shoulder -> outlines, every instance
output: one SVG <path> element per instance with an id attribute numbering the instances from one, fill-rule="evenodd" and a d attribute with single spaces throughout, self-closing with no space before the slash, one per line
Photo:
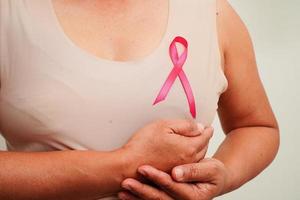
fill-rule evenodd
<path id="1" fill-rule="evenodd" d="M 223 62 L 223 67 L 229 55 L 237 55 L 243 53 L 244 57 L 245 56 L 252 54 L 252 44 L 250 36 L 247 28 L 245 24 L 234 8 L 232 6 L 227 0 L 216 0 L 217 12 L 217 26 L 219 43 L 220 49 L 223 59 L 222 64 Z M 244 50 L 245 52 L 240 51 Z"/>

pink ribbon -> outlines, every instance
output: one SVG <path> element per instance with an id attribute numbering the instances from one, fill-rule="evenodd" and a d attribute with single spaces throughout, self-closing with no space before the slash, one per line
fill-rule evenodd
<path id="1" fill-rule="evenodd" d="M 177 76 L 179 76 L 179 78 L 184 89 L 188 102 L 190 110 L 191 115 L 195 118 L 196 118 L 196 114 L 195 101 L 193 93 L 189 82 L 185 73 L 182 68 L 187 58 L 188 44 L 188 42 L 182 37 L 178 36 L 174 38 L 174 39 L 170 45 L 169 50 L 170 57 L 174 66 L 172 70 L 169 74 L 165 82 L 160 91 L 153 104 L 154 105 L 165 99 L 173 84 Z M 178 53 L 175 42 L 181 43 L 184 47 L 184 50 L 182 54 L 178 58 Z"/>

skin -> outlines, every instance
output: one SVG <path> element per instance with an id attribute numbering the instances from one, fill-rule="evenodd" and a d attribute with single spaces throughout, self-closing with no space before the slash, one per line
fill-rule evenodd
<path id="1" fill-rule="evenodd" d="M 279 128 L 260 79 L 258 72 L 252 43 L 246 27 L 240 18 L 226 0 L 218 0 L 218 14 L 217 21 L 220 49 L 224 71 L 229 83 L 228 89 L 220 98 L 218 112 L 226 138 L 213 156 L 213 158 L 204 159 L 197 163 L 190 164 L 174 167 L 170 175 L 153 167 L 148 165 L 142 166 L 138 169 L 139 173 L 159 187 L 155 187 L 142 183 L 134 179 L 128 178 L 121 183 L 124 191 L 119 193 L 120 199 L 129 199 L 134 200 L 138 197 L 147 200 L 159 199 L 164 200 L 178 199 L 183 200 L 197 199 L 202 200 L 209 200 L 238 188 L 256 176 L 271 163 L 277 153 L 279 146 Z"/>
<path id="2" fill-rule="evenodd" d="M 42 152 L 0 152 L 0 161 L 1 165 L 0 174 L 0 199 L 15 200 L 37 200 L 41 199 L 46 200 L 67 200 L 96 199 L 117 193 L 121 188 L 121 182 L 128 177 L 135 178 L 139 180 L 144 180 L 138 176 L 137 171 L 138 166 L 149 164 L 169 173 L 173 166 L 188 163 L 197 162 L 203 158 L 207 150 L 208 142 L 212 135 L 212 129 L 208 128 L 204 130 L 201 126 L 197 126 L 194 121 L 186 120 L 159 120 L 148 124 L 135 132 L 130 140 L 121 148 L 110 152 L 68 150 L 64 151 Z"/>
<path id="3" fill-rule="evenodd" d="M 196 125 L 194 121 L 175 119 L 171 120 L 159 120 L 148 124 L 135 132 L 132 137 L 123 147 L 109 152 L 72 150 L 68 151 L 38 152 L 0 152 L 0 199 L 17 200 L 53 199 L 62 200 L 96 199 L 116 193 L 121 190 L 121 182 L 128 177 L 144 180 L 137 173 L 138 166 L 149 164 L 169 173 L 174 166 L 186 163 L 196 162 L 203 158 L 206 152 L 209 140 L 212 135 L 212 129 L 208 128 L 204 130 L 202 126 Z M 116 3 L 117 1 L 60 0 L 52 2 L 58 17 L 61 21 L 62 26 L 73 41 L 81 47 L 96 55 L 102 55 L 112 58 L 122 59 L 130 57 L 135 58 L 141 55 L 141 50 L 150 50 L 160 39 L 155 36 L 160 36 L 165 24 L 160 21 L 164 16 L 158 15 L 160 4 L 153 4 L 154 1 L 148 1 L 148 8 L 142 2 L 137 5 L 135 1 L 124 1 Z M 146 10 L 138 15 L 146 14 L 141 21 L 135 15 L 142 7 Z M 134 33 L 138 33 L 138 41 L 130 40 Z M 149 32 L 149 27 L 154 25 L 158 29 L 150 29 L 154 32 Z M 130 25 L 137 29 L 125 30 Z M 110 55 L 104 55 L 103 50 L 113 50 L 107 51 Z M 111 27 L 116 29 L 108 30 L 101 27 Z M 153 21 L 153 15 L 158 17 Z M 127 12 L 119 12 L 125 9 Z"/>
<path id="4" fill-rule="evenodd" d="M 151 53 L 158 46 L 167 26 L 168 12 L 168 1 L 164 0 L 148 1 L 126 0 L 119 1 L 111 0 L 102 1 L 88 0 L 52 0 L 57 18 L 64 32 L 72 41 L 77 46 L 89 53 L 101 58 L 120 61 L 133 60 L 145 57 Z"/>
<path id="5" fill-rule="evenodd" d="M 0 161 L 1 165 L 0 176 L 0 199 L 92 199 L 102 197 L 120 191 L 121 181 L 124 189 L 131 187 L 136 189 L 131 192 L 145 199 L 153 199 L 152 194 L 156 195 L 155 199 L 171 198 L 176 199 L 209 199 L 237 188 L 255 176 L 267 166 L 274 157 L 277 151 L 279 140 L 277 124 L 258 76 L 252 46 L 242 24 L 223 0 L 225 6 L 220 6 L 220 13 L 218 17 L 221 47 L 225 72 L 229 82 L 229 89 L 221 96 L 219 113 L 224 131 L 228 135 L 213 158 L 197 161 L 204 156 L 212 130 L 208 128 L 199 137 L 199 132 L 191 131 L 191 125 L 186 124 L 177 129 L 173 127 L 182 123 L 176 122 L 158 122 L 159 126 L 150 125 L 134 134 L 127 146 L 111 152 L 79 151 L 45 152 L 38 153 L 8 152 L 0 152 Z M 118 1 L 110 0 L 106 1 L 54 0 L 53 4 L 62 27 L 67 35 L 81 48 L 99 57 L 117 60 L 127 60 L 145 56 L 155 48 L 164 30 L 166 15 L 161 9 L 166 9 L 166 1 Z M 159 190 L 147 184 L 137 185 L 150 179 L 166 189 Z M 184 170 L 183 177 L 179 180 L 175 173 L 175 165 Z M 181 159 L 168 148 L 175 151 L 179 146 L 187 152 L 176 152 L 182 154 Z M 185 147 L 191 138 L 195 139 L 195 148 Z M 137 17 L 129 14 L 142 12 L 143 19 L 139 22 Z M 176 197 L 167 194 L 174 194 L 175 183 L 181 185 L 176 185 Z M 138 134 L 147 134 L 147 140 Z M 153 140 L 154 146 L 149 145 L 149 139 Z M 187 183 L 194 179 L 195 184 Z M 140 150 L 145 153 L 137 154 Z M 128 189 L 126 193 L 119 194 L 130 194 Z M 164 152 L 164 157 L 159 156 Z M 160 161 L 165 161 L 162 166 Z M 245 89 L 250 92 L 245 93 Z"/>

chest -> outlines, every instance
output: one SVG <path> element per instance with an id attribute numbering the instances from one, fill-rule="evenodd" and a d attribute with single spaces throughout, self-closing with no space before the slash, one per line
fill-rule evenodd
<path id="1" fill-rule="evenodd" d="M 177 14 L 181 9 L 182 2 L 173 0 L 170 22 L 166 33 L 159 47 L 153 51 L 150 45 L 161 37 L 158 33 L 162 31 L 163 26 L 159 29 L 158 22 L 151 27 L 150 15 L 143 15 L 146 19 L 139 26 L 136 20 L 129 30 L 130 22 L 134 22 L 134 16 L 130 16 L 128 20 L 112 20 L 108 24 L 109 19 L 106 14 L 90 17 L 97 12 L 90 13 L 83 10 L 77 12 L 82 6 L 75 8 L 58 8 L 55 16 L 52 11 L 50 1 L 38 1 L 34 4 L 30 3 L 26 8 L 18 10 L 11 9 L 12 17 L 8 18 L 11 25 L 7 28 L 5 36 L 7 49 L 3 47 L 6 60 L 1 62 L 1 81 L 2 85 L 0 96 L 0 129 L 11 145 L 23 150 L 32 144 L 48 145 L 57 149 L 69 148 L 74 149 L 89 149 L 110 150 L 121 146 L 139 128 L 153 120 L 168 118 L 191 118 L 185 93 L 178 77 L 165 100 L 154 106 L 152 104 L 173 66 L 169 56 L 169 45 L 175 35 L 180 35 L 186 38 L 189 43 L 189 49 L 188 58 L 183 67 L 193 91 L 196 103 L 197 116 L 196 120 L 206 125 L 211 124 L 216 113 L 218 98 L 226 83 L 223 75 L 219 69 L 219 63 L 216 39 L 212 28 L 213 21 L 202 20 L 201 26 L 197 27 L 185 22 L 195 19 L 204 19 L 203 12 L 208 9 L 204 6 L 201 15 L 193 9 L 196 5 L 187 3 L 189 12 Z M 130 38 L 140 38 L 140 42 L 130 42 Z M 121 59 L 128 60 L 134 60 L 129 62 L 108 61 Z M 89 16 L 82 23 L 78 23 L 85 15 Z M 147 56 L 143 48 L 152 52 Z M 162 19 L 162 15 L 156 15 L 156 20 Z M 105 26 L 110 26 L 110 30 L 105 30 Z M 57 22 L 61 17 L 59 27 Z M 140 55 L 142 59 L 136 59 Z M 124 31 L 118 28 L 123 27 Z"/>
<path id="2" fill-rule="evenodd" d="M 131 60 L 148 54 L 157 47 L 166 29 L 169 14 L 168 10 L 169 6 L 168 0 L 148 1 L 137 1 L 133 3 L 125 1 L 95 1 L 92 3 L 89 1 L 65 1 L 53 0 L 52 3 L 55 14 L 64 33 L 79 47 L 90 53 L 100 57 L 112 60 Z"/>

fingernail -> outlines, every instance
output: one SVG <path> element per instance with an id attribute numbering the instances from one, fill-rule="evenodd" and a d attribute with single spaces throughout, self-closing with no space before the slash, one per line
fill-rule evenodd
<path id="1" fill-rule="evenodd" d="M 122 186 L 123 188 L 128 190 L 132 190 L 131 186 L 128 184 L 123 184 Z"/>
<path id="2" fill-rule="evenodd" d="M 198 130 L 199 129 L 202 133 L 204 130 L 204 125 L 200 124 L 202 123 L 197 123 Z"/>
<path id="3" fill-rule="evenodd" d="M 175 172 L 174 170 L 175 174 L 177 180 L 181 180 L 183 177 L 183 170 L 180 168 L 175 168 Z"/>
<path id="4" fill-rule="evenodd" d="M 147 174 L 145 170 L 146 169 L 140 168 L 138 168 L 138 172 L 145 176 L 147 176 Z"/>

